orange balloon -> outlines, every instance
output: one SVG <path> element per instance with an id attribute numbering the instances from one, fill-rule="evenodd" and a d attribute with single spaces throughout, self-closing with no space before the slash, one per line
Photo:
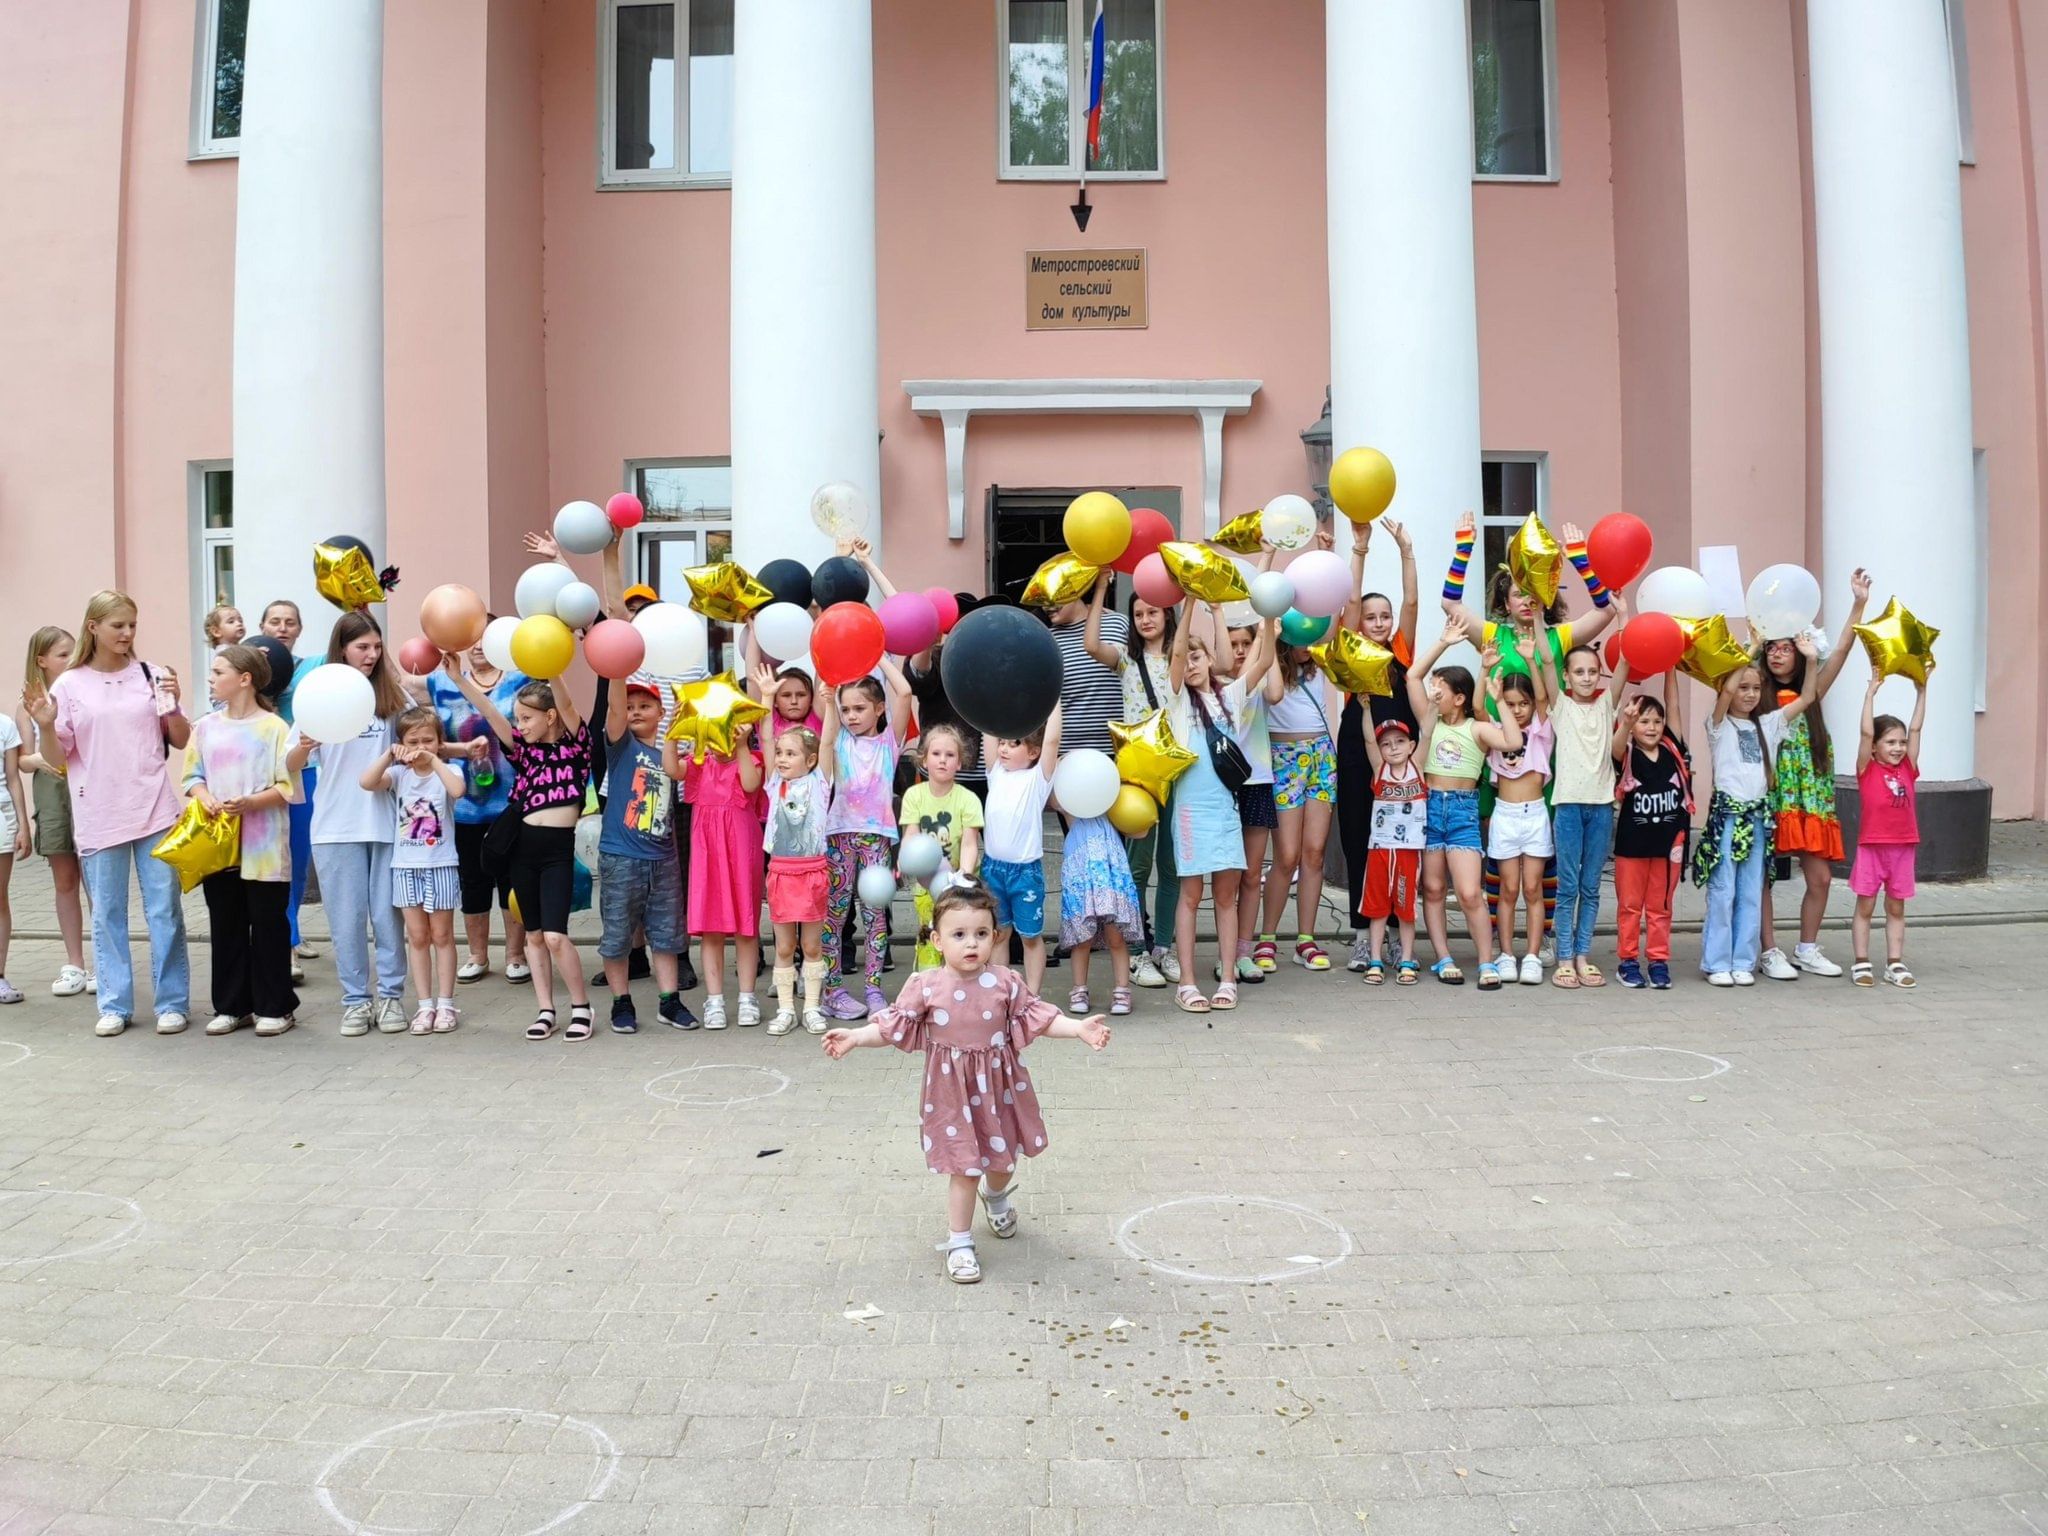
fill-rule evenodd
<path id="1" fill-rule="evenodd" d="M 489 619 L 485 603 L 473 590 L 458 584 L 447 584 L 432 589 L 421 602 L 420 626 L 426 637 L 443 653 L 466 652 L 480 641 Z"/>

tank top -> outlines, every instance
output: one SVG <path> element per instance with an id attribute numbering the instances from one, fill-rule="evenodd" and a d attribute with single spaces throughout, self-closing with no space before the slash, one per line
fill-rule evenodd
<path id="1" fill-rule="evenodd" d="M 1313 673 L 1284 692 L 1280 700 L 1269 704 L 1267 714 L 1268 727 L 1274 733 L 1297 736 L 1328 733 L 1328 723 L 1320 699 L 1323 682 L 1320 673 Z"/>
<path id="2" fill-rule="evenodd" d="M 1469 780 L 1476 786 L 1485 759 L 1477 741 L 1475 723 L 1469 718 L 1455 725 L 1439 720 L 1434 727 L 1424 768 L 1426 775 Z"/>

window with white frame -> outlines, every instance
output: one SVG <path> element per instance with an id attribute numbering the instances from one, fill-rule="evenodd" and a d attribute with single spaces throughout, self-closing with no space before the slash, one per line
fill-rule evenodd
<path id="1" fill-rule="evenodd" d="M 1011 179 L 1063 179 L 1079 174 L 1087 144 L 1095 0 L 996 0 L 999 55 L 999 176 Z M 1158 179 L 1164 175 L 1161 0 L 1104 0 L 1103 87 L 1099 153 L 1087 167 L 1088 175 L 1105 179 Z"/>
<path id="2" fill-rule="evenodd" d="M 1971 98 L 1970 71 L 1965 14 L 1965 0 L 1944 0 L 1956 104 L 1956 121 L 1959 161 L 1966 165 L 1976 165 L 1973 110 Z"/>
<path id="3" fill-rule="evenodd" d="M 599 122 L 600 184 L 606 186 L 728 185 L 731 178 L 734 0 L 602 0 L 599 51 Z"/>
<path id="4" fill-rule="evenodd" d="M 236 604 L 233 496 L 233 473 L 230 460 L 194 461 L 188 464 L 188 498 L 190 503 L 194 558 L 191 591 L 195 633 L 205 614 L 219 604 Z M 201 634 L 198 654 L 201 666 L 194 676 L 204 677 L 204 657 L 210 649 Z"/>
<path id="5" fill-rule="evenodd" d="M 1545 180 L 1555 177 L 1553 102 L 1555 70 L 1554 0 L 1468 0 L 1476 176 L 1484 179 Z"/>
<path id="6" fill-rule="evenodd" d="M 244 53 L 250 0 L 199 0 L 195 20 L 194 74 L 189 155 L 195 159 L 238 154 L 241 120 Z"/>
<path id="7" fill-rule="evenodd" d="M 683 572 L 694 567 L 732 559 L 732 473 L 729 459 L 637 460 L 628 466 L 629 489 L 642 500 L 646 518 L 635 530 L 634 548 L 628 554 L 632 581 L 652 587 L 663 600 L 687 604 L 691 596 Z M 710 672 L 725 671 L 735 658 L 731 628 L 712 622 L 708 627 Z"/>
<path id="8" fill-rule="evenodd" d="M 1467 598 L 1476 610 L 1487 607 L 1486 593 L 1494 572 L 1505 565 L 1511 538 L 1532 512 L 1541 514 L 1544 509 L 1544 457 L 1539 454 L 1488 454 L 1482 462 L 1482 506 L 1479 520 L 1481 541 L 1477 557 L 1479 568 L 1468 575 Z"/>

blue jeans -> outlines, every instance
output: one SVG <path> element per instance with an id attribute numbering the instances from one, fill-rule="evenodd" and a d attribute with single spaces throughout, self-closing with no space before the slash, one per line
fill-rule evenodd
<path id="1" fill-rule="evenodd" d="M 145 921 L 149 935 L 154 1011 L 157 1016 L 188 1013 L 190 984 L 187 945 L 178 875 L 169 865 L 150 856 L 149 850 L 159 841 L 161 833 L 82 856 L 80 864 L 91 905 L 93 926 L 93 962 L 98 978 L 98 1012 L 103 1016 L 133 1017 L 134 982 L 129 945 L 128 919 L 131 863 L 141 889 Z"/>
<path id="2" fill-rule="evenodd" d="M 1750 857 L 1738 866 L 1728 848 L 1734 834 L 1734 821 L 1727 821 L 1721 831 L 1721 857 L 1712 870 L 1706 890 L 1706 910 L 1703 929 L 1701 969 L 1707 974 L 1754 970 L 1758 958 L 1763 884 L 1769 844 L 1753 849 Z"/>
<path id="3" fill-rule="evenodd" d="M 300 800 L 289 807 L 289 839 L 291 870 L 287 908 L 291 943 L 295 950 L 301 942 L 299 915 L 308 874 L 312 867 L 310 830 L 313 800 L 318 777 L 316 764 L 308 763 L 301 773 L 302 792 Z"/>
<path id="4" fill-rule="evenodd" d="M 377 998 L 403 998 L 406 981 L 406 961 L 401 917 L 392 902 L 391 843 L 343 842 L 315 844 L 313 853 L 319 875 L 322 903 L 326 910 L 344 1007 L 371 1002 L 370 947 L 367 933 L 374 936 Z"/>
<path id="5" fill-rule="evenodd" d="M 1558 803 L 1553 810 L 1553 830 L 1557 871 L 1557 899 L 1553 930 L 1558 961 L 1589 957 L 1600 903 L 1600 881 L 1612 844 L 1614 815 L 1611 803 Z"/>

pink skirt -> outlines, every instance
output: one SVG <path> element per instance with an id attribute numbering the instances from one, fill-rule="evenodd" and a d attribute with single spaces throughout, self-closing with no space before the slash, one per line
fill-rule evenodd
<path id="1" fill-rule="evenodd" d="M 686 914 L 689 933 L 750 936 L 758 935 L 763 894 L 762 821 L 741 807 L 700 805 L 693 810 Z"/>

